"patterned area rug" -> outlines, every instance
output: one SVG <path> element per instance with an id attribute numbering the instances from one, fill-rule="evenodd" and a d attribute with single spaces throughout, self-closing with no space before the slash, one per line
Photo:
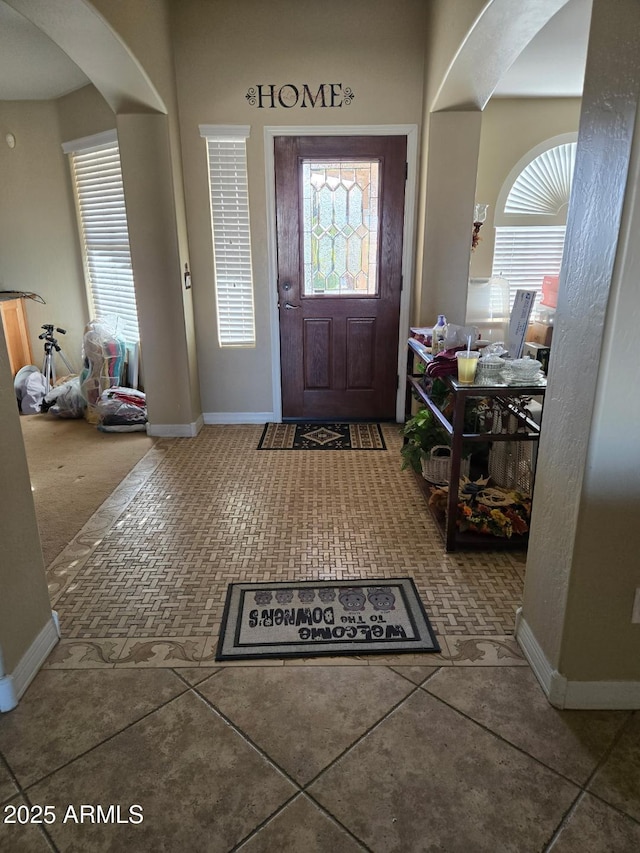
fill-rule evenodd
<path id="1" fill-rule="evenodd" d="M 369 423 L 336 423 L 328 424 L 306 423 L 267 423 L 258 446 L 258 450 L 291 450 L 306 449 L 347 450 L 385 450 L 386 446 L 380 425 Z"/>
<path id="2" fill-rule="evenodd" d="M 379 578 L 360 581 L 341 581 L 285 583 L 233 583 L 228 588 L 216 660 L 228 660 L 263 657 L 305 657 L 329 655 L 395 654 L 405 652 L 439 652 L 440 648 L 411 578 L 389 579 Z"/>

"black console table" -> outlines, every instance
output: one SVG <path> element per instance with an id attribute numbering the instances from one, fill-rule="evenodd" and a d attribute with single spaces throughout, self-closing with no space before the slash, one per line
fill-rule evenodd
<path id="1" fill-rule="evenodd" d="M 408 339 L 407 388 L 405 410 L 406 420 L 412 416 L 412 398 L 416 398 L 421 405 L 429 409 L 449 436 L 451 444 L 451 462 L 446 515 L 444 523 L 436 517 L 442 530 L 447 551 L 454 551 L 460 546 L 478 548 L 522 547 L 526 542 L 526 536 L 508 539 L 492 536 L 459 531 L 457 526 L 460 474 L 463 442 L 538 442 L 540 433 L 540 425 L 524 413 L 518 402 L 522 397 L 544 399 L 546 388 L 546 379 L 527 384 L 512 385 L 501 381 L 494 384 L 463 385 L 453 376 L 440 377 L 451 393 L 453 401 L 452 416 L 448 419 L 430 397 L 429 381 L 425 379 L 425 374 L 417 371 L 417 363 L 422 362 L 425 366 L 433 359 L 427 348 L 414 339 Z M 503 409 L 514 416 L 517 432 L 464 432 L 465 407 L 470 398 L 494 398 L 499 401 Z M 416 474 L 425 497 L 429 497 L 432 486 L 421 476 Z M 533 491 L 533 476 L 530 490 Z"/>

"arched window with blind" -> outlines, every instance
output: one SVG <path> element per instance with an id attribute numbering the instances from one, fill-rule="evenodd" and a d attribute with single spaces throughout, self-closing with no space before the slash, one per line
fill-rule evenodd
<path id="1" fill-rule="evenodd" d="M 561 266 L 565 235 L 567 211 L 575 161 L 577 133 L 571 133 L 550 139 L 533 149 L 515 166 L 504 183 L 496 205 L 495 226 L 495 240 L 492 275 L 501 277 L 509 281 L 510 303 L 512 307 L 516 290 L 524 288 L 541 292 L 544 276 L 557 276 Z"/>

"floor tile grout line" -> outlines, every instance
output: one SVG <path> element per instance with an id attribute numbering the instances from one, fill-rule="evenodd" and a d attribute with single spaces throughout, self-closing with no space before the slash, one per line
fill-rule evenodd
<path id="1" fill-rule="evenodd" d="M 230 852 L 238 850 L 238 846 L 245 843 L 252 836 L 296 798 L 301 795 L 307 795 L 316 805 L 320 807 L 318 803 L 306 792 L 306 787 L 318 778 L 319 774 L 303 786 L 282 767 L 261 747 L 213 702 L 199 691 L 196 687 L 191 688 L 211 710 L 215 713 L 275 770 L 287 779 L 296 789 L 295 793 L 278 809 L 264 820 L 260 825 L 253 830 L 233 847 Z M 322 812 L 325 812 L 352 837 L 357 838 L 348 828 L 343 825 L 322 806 Z M 363 848 L 369 852 L 368 848 Z M 361 841 L 357 839 L 361 845 Z"/>
<path id="2" fill-rule="evenodd" d="M 386 665 L 386 668 L 392 671 L 396 674 L 399 675 L 415 687 L 420 687 L 432 678 L 443 667 L 441 666 L 436 667 L 435 671 L 428 675 L 418 683 L 414 681 L 407 675 L 401 672 L 399 672 L 395 669 L 395 665 Z M 402 669 L 402 666 L 398 667 Z"/>
<path id="3" fill-rule="evenodd" d="M 435 671 L 431 673 L 422 681 L 417 685 L 419 688 L 423 688 L 425 684 L 432 680 L 443 667 L 438 667 Z"/>
<path id="4" fill-rule="evenodd" d="M 252 838 L 254 837 L 273 820 L 277 818 L 282 812 L 300 796 L 303 794 L 298 789 L 270 814 L 260 822 L 228 850 L 228 853 L 235 853 Z"/>
<path id="5" fill-rule="evenodd" d="M 630 820 L 637 825 L 640 826 L 640 820 L 624 810 L 622 807 L 608 801 L 598 794 L 590 790 L 585 788 L 584 793 L 589 795 L 604 805 Z"/>
<path id="6" fill-rule="evenodd" d="M 1 748 L 0 750 L 0 766 L 4 766 L 11 777 L 12 780 L 16 786 L 20 787 L 19 782 Z"/>
<path id="7" fill-rule="evenodd" d="M 294 785 L 298 793 L 303 792 L 303 786 L 281 766 L 235 722 L 227 715 L 210 699 L 198 689 L 202 683 L 202 682 L 191 688 L 193 692 L 197 694 L 198 698 L 217 715 L 243 740 L 278 772 Z"/>
<path id="8" fill-rule="evenodd" d="M 48 779 L 55 774 L 69 766 L 79 759 L 84 757 L 99 747 L 109 742 L 118 736 L 167 706 L 172 702 L 190 692 L 194 688 L 188 688 L 181 691 L 166 701 L 162 702 L 151 710 L 126 725 L 122 728 L 85 750 L 63 764 L 22 788 L 23 793 L 29 791 L 37 785 Z"/>
<path id="9" fill-rule="evenodd" d="M 494 731 L 484 724 L 476 720 L 468 714 L 453 705 L 435 694 L 429 692 L 427 688 L 423 688 L 428 695 L 440 702 L 448 708 L 502 742 L 512 748 L 519 752 L 538 764 L 571 784 L 578 789 L 583 790 L 582 783 L 577 782 L 569 777 L 528 752 L 524 748 L 513 743 L 504 736 Z M 423 689 L 422 686 L 418 689 Z"/>
<path id="10" fill-rule="evenodd" d="M 587 790 L 589 785 L 593 780 L 596 775 L 609 758 L 611 754 L 625 733 L 626 729 L 630 728 L 635 715 L 634 711 L 630 711 L 626 720 L 620 725 L 619 729 L 613 738 L 611 743 L 605 751 L 589 776 L 584 786 L 585 790 Z"/>
<path id="11" fill-rule="evenodd" d="M 47 829 L 46 825 L 43 822 L 40 826 L 41 831 L 49 845 L 50 849 L 54 853 L 61 853 L 57 845 Z M 30 796 L 27 791 L 23 791 L 23 796 L 26 801 L 31 808 L 33 806 L 33 802 Z"/>
<path id="12" fill-rule="evenodd" d="M 287 807 L 291 805 L 299 798 L 305 798 L 311 801 L 314 806 L 324 813 L 327 817 L 361 846 L 365 853 L 372 853 L 368 847 L 333 815 L 325 808 L 320 805 L 308 794 L 304 790 L 299 790 L 270 815 L 255 827 L 234 846 L 228 853 L 240 853 L 242 847 L 259 834 L 265 827 L 279 816 Z"/>
<path id="13" fill-rule="evenodd" d="M 562 832 L 567 825 L 579 806 L 588 794 L 606 806 L 613 809 L 635 823 L 640 825 L 639 821 L 619 807 L 608 802 L 600 796 L 589 790 L 589 786 L 597 774 L 604 765 L 623 736 L 626 729 L 630 727 L 635 712 L 631 712 L 628 717 L 622 724 L 618 731 L 581 788 L 581 791 L 562 817 L 544 849 L 543 853 L 550 853 L 555 845 Z"/>
<path id="14" fill-rule="evenodd" d="M 0 749 L 0 766 L 4 766 L 17 789 L 7 798 L 0 802 L 0 806 L 4 806 L 17 797 L 21 797 L 31 806 L 33 805 L 28 793 L 21 785 L 2 751 Z M 60 853 L 53 840 L 50 836 L 44 824 L 39 827 L 47 842 L 50 849 L 55 853 Z"/>
<path id="15" fill-rule="evenodd" d="M 627 812 L 621 807 L 608 801 L 601 795 L 589 789 L 589 786 L 595 777 L 606 763 L 617 745 L 624 735 L 626 729 L 630 727 L 632 721 L 635 716 L 635 711 L 631 711 L 628 719 L 624 721 L 609 747 L 603 754 L 588 778 L 583 788 L 584 792 L 615 811 L 631 820 L 640 826 L 640 820 Z"/>
<path id="16" fill-rule="evenodd" d="M 189 688 L 190 689 L 195 690 L 197 686 L 208 680 L 222 671 L 225 668 L 220 668 L 216 669 L 212 672 L 206 675 L 199 681 L 195 684 L 190 683 L 180 671 L 180 668 L 172 668 L 172 672 L 174 672 Z M 199 669 L 195 665 L 194 669 Z"/>
<path id="17" fill-rule="evenodd" d="M 359 844 L 366 853 L 373 853 L 370 847 L 348 827 L 334 815 L 330 812 L 326 806 L 320 803 L 309 791 L 305 790 L 301 792 L 301 796 L 305 797 L 319 810 L 344 831 L 354 840 Z"/>
<path id="18" fill-rule="evenodd" d="M 387 711 L 374 723 L 368 728 L 317 774 L 301 788 L 305 793 L 309 793 L 308 788 L 316 782 L 323 775 L 357 746 L 363 740 L 384 722 L 412 696 L 421 688 L 410 681 L 414 688 Z"/>
<path id="19" fill-rule="evenodd" d="M 413 689 L 361 735 L 349 746 L 306 783 L 301 784 L 283 768 L 261 747 L 209 699 L 198 691 L 197 687 L 192 688 L 203 701 L 207 705 L 224 720 L 227 724 L 271 765 L 298 789 L 296 794 L 305 794 L 320 808 L 325 812 L 349 834 L 354 834 L 324 807 L 320 805 L 307 789 L 313 784 L 338 761 L 342 758 L 391 714 L 403 704 L 407 699 L 418 691 L 419 687 L 415 685 Z M 359 843 L 364 844 L 359 838 Z"/>
<path id="20" fill-rule="evenodd" d="M 583 789 L 581 789 L 564 813 L 553 831 L 549 840 L 542 849 L 541 853 L 549 853 L 555 845 L 560 835 L 585 797 L 587 792 Z"/>

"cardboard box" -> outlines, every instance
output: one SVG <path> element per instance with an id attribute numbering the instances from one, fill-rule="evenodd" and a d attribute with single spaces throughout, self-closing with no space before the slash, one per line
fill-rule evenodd
<path id="1" fill-rule="evenodd" d="M 537 322 L 535 322 L 529 325 L 526 337 L 526 342 L 530 342 L 540 344 L 548 348 L 551 344 L 553 332 L 553 326 Z"/>
<path id="2" fill-rule="evenodd" d="M 527 342 L 524 346 L 523 356 L 529 356 L 533 359 L 540 361 L 543 370 L 545 374 L 548 372 L 548 367 L 550 348 L 540 344 L 532 342 Z"/>

